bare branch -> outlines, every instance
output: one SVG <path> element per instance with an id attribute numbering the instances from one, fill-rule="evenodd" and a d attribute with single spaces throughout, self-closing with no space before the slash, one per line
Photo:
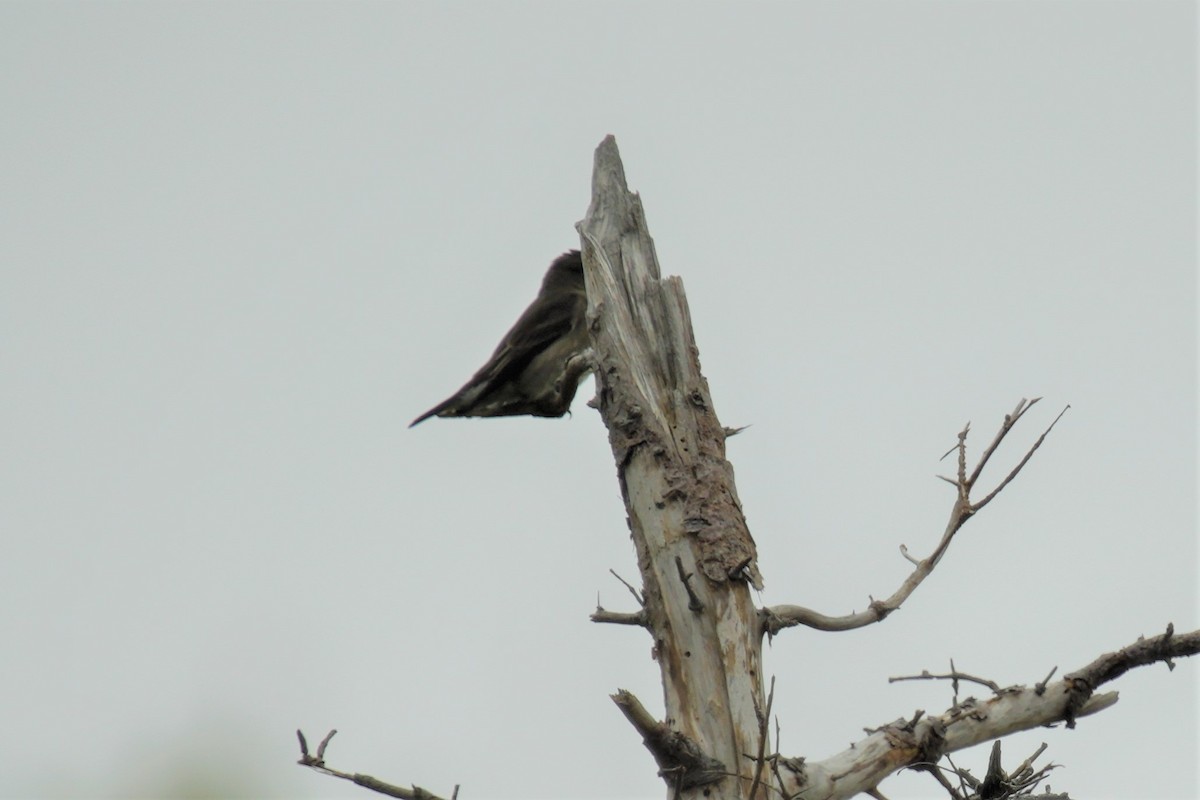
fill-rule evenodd
<path id="1" fill-rule="evenodd" d="M 923 770 L 930 773 L 934 778 L 950 796 L 951 800 L 964 800 L 963 796 L 952 786 L 941 770 L 934 765 L 929 765 Z"/>
<path id="2" fill-rule="evenodd" d="M 1038 749 L 1029 757 L 1014 771 L 1014 775 L 1020 775 L 1032 768 L 1032 763 L 1045 751 L 1047 747 L 1046 743 L 1041 743 Z"/>
<path id="3" fill-rule="evenodd" d="M 883 618 L 871 609 L 839 617 L 829 616 L 805 607 L 792 605 L 778 605 L 760 610 L 760 619 L 763 629 L 768 635 L 772 635 L 786 628 L 801 625 L 823 631 L 834 632 L 856 629 L 881 620 Z"/>
<path id="4" fill-rule="evenodd" d="M 958 455 L 958 469 L 956 482 L 960 489 L 960 493 L 965 488 L 969 489 L 972 482 L 966 478 L 966 439 L 970 429 L 970 423 L 969 421 L 958 435 L 958 442 L 956 448 Z M 962 498 L 965 500 L 965 493 Z"/>
<path id="5" fill-rule="evenodd" d="M 768 736 L 770 715 L 773 704 L 775 678 L 772 676 L 765 712 L 758 709 L 756 700 L 756 711 L 759 711 L 760 734 L 759 745 L 756 760 L 756 767 L 754 776 L 748 796 L 748 800 L 755 800 L 765 764 L 765 755 Z"/>
<path id="6" fill-rule="evenodd" d="M 1031 458 L 1069 406 L 1065 407 L 1014 468 L 993 491 L 976 504 L 971 502 L 971 491 L 982 472 L 984 466 L 1015 424 L 1040 398 L 1029 401 L 1022 399 L 1010 414 L 1006 415 L 998 432 L 968 477 L 966 463 L 966 441 L 970 428 L 970 422 L 958 433 L 958 443 L 945 455 L 958 450 L 957 479 L 938 477 L 955 485 L 957 495 L 940 542 L 928 557 L 920 561 L 912 557 L 905 545 L 901 544 L 901 555 L 916 566 L 914 570 L 892 595 L 881 601 L 872 600 L 864 611 L 837 617 L 826 615 L 801 606 L 781 605 L 760 610 L 760 620 L 764 634 L 773 635 L 785 628 L 801 625 L 827 631 L 846 631 L 879 622 L 898 609 L 934 569 L 948 549 L 954 536 L 970 518 L 1007 486 Z"/>
<path id="7" fill-rule="evenodd" d="M 596 611 L 590 615 L 590 620 L 597 623 L 605 623 L 622 625 L 646 627 L 647 623 L 646 615 L 644 610 L 632 613 L 610 612 L 597 605 Z"/>
<path id="8" fill-rule="evenodd" d="M 609 571 L 616 579 L 624 585 L 634 598 L 638 602 L 639 606 L 645 606 L 645 600 L 642 594 L 633 586 L 612 569 L 610 567 Z"/>
<path id="9" fill-rule="evenodd" d="M 309 767 L 321 773 L 349 781 L 377 793 L 402 800 L 443 800 L 443 798 L 415 785 L 407 788 L 391 784 L 361 773 L 348 773 L 330 768 L 325 764 L 324 757 L 325 750 L 333 736 L 338 732 L 334 729 L 329 732 L 320 744 L 315 756 L 309 754 L 307 742 L 301 730 L 297 730 L 301 753 L 300 765 Z M 457 797 L 458 789 L 457 784 L 454 788 L 452 797 Z"/>
<path id="10" fill-rule="evenodd" d="M 298 738 L 302 756 L 301 763 L 306 765 L 319 764 L 323 764 L 324 754 L 327 747 L 332 738 L 336 735 L 337 729 L 331 729 L 319 744 L 315 757 L 309 755 L 307 742 L 301 730 L 297 729 L 296 733 Z"/>
<path id="11" fill-rule="evenodd" d="M 976 683 L 987 687 L 997 694 L 1003 691 L 999 685 L 992 681 L 965 673 L 955 671 L 945 674 L 932 674 L 924 669 L 921 674 L 912 676 L 905 676 L 889 677 L 888 683 L 916 680 L 961 680 Z"/>
<path id="12" fill-rule="evenodd" d="M 944 759 L 950 766 L 948 771 L 956 775 L 959 779 L 959 783 L 960 789 L 964 792 L 968 792 L 972 791 L 978 787 L 980 782 L 967 770 L 958 768 L 954 762 L 950 754 L 945 754 Z"/>
<path id="13" fill-rule="evenodd" d="M 648 623 L 646 612 L 644 611 L 645 599 L 639 591 L 617 573 L 610 568 L 609 573 L 625 586 L 643 610 L 633 613 L 609 612 L 600 605 L 598 594 L 596 611 L 589 618 L 594 622 L 646 627 Z"/>
<path id="14" fill-rule="evenodd" d="M 1104 654 L 1080 670 L 1065 676 L 1063 683 L 1071 685 L 1071 697 L 1065 718 L 1068 727 L 1074 727 L 1075 710 L 1084 707 L 1094 691 L 1102 685 L 1119 677 L 1130 669 L 1162 661 L 1173 671 L 1174 667 L 1172 659 L 1190 656 L 1200 652 L 1200 630 L 1175 636 L 1173 624 L 1168 624 L 1165 634 L 1149 639 L 1140 638 L 1137 642 L 1118 651 Z"/>
<path id="15" fill-rule="evenodd" d="M 659 774 L 671 785 L 687 789 L 718 782 L 727 774 L 725 767 L 721 762 L 705 754 L 694 741 L 656 720 L 632 693 L 625 690 L 620 690 L 610 697 L 642 737 L 644 744 L 654 758 L 660 769 Z"/>
<path id="16" fill-rule="evenodd" d="M 967 769 L 958 767 L 948 754 L 945 758 L 950 768 L 938 767 L 942 771 L 956 776 L 965 795 L 963 800 L 1007 800 L 1020 797 L 1026 800 L 1045 800 L 1059 797 L 1052 795 L 1040 795 L 1035 798 L 1031 793 L 1057 766 L 1051 763 L 1035 771 L 1031 765 L 1047 749 L 1044 743 L 1010 773 L 1003 770 L 1001 758 L 1001 741 L 996 739 L 990 752 L 987 769 L 983 781 L 976 779 Z"/>
<path id="17" fill-rule="evenodd" d="M 977 481 L 990 458 L 1019 419 L 1042 398 L 1035 398 L 1029 402 L 1023 397 L 1011 413 L 1006 415 L 1003 423 L 993 440 L 985 450 L 970 477 L 965 482 L 968 488 L 973 487 Z M 960 464 L 965 455 L 960 449 Z"/>
<path id="18" fill-rule="evenodd" d="M 1058 667 L 1054 666 L 1044 679 L 1036 684 L 1035 685 L 1035 690 L 1039 695 L 1044 693 L 1046 687 L 1050 680 L 1057 671 Z"/>
<path id="19" fill-rule="evenodd" d="M 878 728 L 843 752 L 821 761 L 807 761 L 798 772 L 781 771 L 783 792 L 792 797 L 839 800 L 873 788 L 899 768 L 928 767 L 941 756 L 1020 731 L 1067 722 L 1104 710 L 1117 702 L 1117 692 L 1094 693 L 1096 688 L 1135 667 L 1200 653 L 1200 630 L 1177 636 L 1170 627 L 1163 635 L 1137 642 L 1114 653 L 1108 653 L 1061 680 L 1043 686 L 1041 693 L 1035 687 L 1013 686 L 985 700 L 966 699 L 939 715 L 898 721 Z M 1017 772 L 1028 769 L 1024 764 Z M 1032 780 L 1031 774 L 1021 780 Z"/>
<path id="20" fill-rule="evenodd" d="M 980 510 L 1004 489 L 1016 476 L 1031 458 L 1053 428 L 1070 407 L 1068 403 L 1036 441 L 1021 460 L 1000 483 L 995 489 L 981 500 L 974 504 L 972 508 L 973 512 Z"/>
<path id="21" fill-rule="evenodd" d="M 801 769 L 803 764 L 804 758 L 790 759 L 782 759 L 779 755 L 779 751 L 781 739 L 781 727 L 777 715 L 775 721 L 775 748 L 776 752 L 771 756 L 772 772 L 776 779 L 776 786 L 781 787 L 785 784 L 780 771 L 781 764 L 786 761 L 789 768 Z"/>

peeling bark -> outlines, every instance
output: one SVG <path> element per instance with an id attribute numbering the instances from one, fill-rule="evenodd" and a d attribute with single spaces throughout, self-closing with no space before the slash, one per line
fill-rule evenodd
<path id="1" fill-rule="evenodd" d="M 727 777 L 714 786 L 707 780 L 697 782 L 685 763 L 661 765 L 663 777 L 681 796 L 742 797 L 753 777 L 753 764 L 742 755 L 759 750 L 759 710 L 763 702 L 760 629 L 749 589 L 762 586 L 754 543 L 747 528 L 724 449 L 725 430 L 716 416 L 706 380 L 702 375 L 683 286 L 678 278 L 661 279 L 639 198 L 628 191 L 615 143 L 610 136 L 597 148 L 591 207 L 580 225 L 599 409 L 607 428 L 644 584 L 645 616 L 663 676 L 667 729 L 693 743 L 704 756 L 707 778 L 717 762 Z"/>

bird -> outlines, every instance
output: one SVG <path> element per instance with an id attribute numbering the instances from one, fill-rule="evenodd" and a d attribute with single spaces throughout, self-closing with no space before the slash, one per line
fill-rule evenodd
<path id="1" fill-rule="evenodd" d="M 503 338 L 489 359 L 456 393 L 419 416 L 410 424 L 410 428 L 431 417 L 486 417 L 528 415 L 542 417 L 561 417 L 567 413 L 579 384 L 591 370 L 590 339 L 586 323 L 587 302 L 580 250 L 570 250 L 555 259 L 546 272 L 537 296 Z"/>

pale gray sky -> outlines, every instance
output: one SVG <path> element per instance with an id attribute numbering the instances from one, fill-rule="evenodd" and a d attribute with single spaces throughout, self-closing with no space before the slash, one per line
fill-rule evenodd
<path id="1" fill-rule="evenodd" d="M 147 3 L 8 2 L 0 5 L 0 438 L 1 796 L 10 797 L 226 796 L 364 798 L 366 791 L 296 768 L 295 727 L 316 738 L 336 726 L 331 764 L 468 798 L 657 798 L 664 794 L 651 759 L 606 695 L 625 687 L 661 710 L 656 668 L 643 632 L 588 623 L 597 596 L 618 611 L 631 601 L 606 570 L 637 576 L 610 454 L 586 384 L 570 420 L 409 420 L 460 386 L 532 297 L 548 261 L 577 242 L 573 225 L 586 211 L 593 147 L 615 133 L 632 187 L 641 192 L 664 272 L 683 276 L 716 409 L 726 425 L 754 425 L 728 447 L 767 584 L 761 600 L 845 613 L 893 590 L 908 572 L 899 544 L 923 555 L 936 542 L 953 497 L 938 459 L 967 419 L 980 446 L 1021 396 L 1045 396 L 997 459 L 995 480 L 1066 403 L 1073 406 L 1024 474 L 964 532 L 934 576 L 885 624 L 841 635 L 789 630 L 767 650 L 786 753 L 822 759 L 887 720 L 949 705 L 949 687 L 886 678 L 956 665 L 1003 683 L 1033 682 L 1166 627 L 1196 628 L 1196 16 L 1191 2 L 674 4 Z M 1048 741 L 1054 787 L 1085 798 L 1196 798 L 1197 664 L 1126 675 L 1118 706 L 1069 730 L 1043 730 L 1008 741 L 1013 763 Z M 892 799 L 938 796 L 928 776 L 901 774 L 884 785 Z M 955 759 L 981 773 L 985 749 Z"/>

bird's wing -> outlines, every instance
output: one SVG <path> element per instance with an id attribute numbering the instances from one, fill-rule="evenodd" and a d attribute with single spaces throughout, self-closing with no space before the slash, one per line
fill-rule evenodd
<path id="1" fill-rule="evenodd" d="M 538 296 L 505 335 L 489 360 L 473 377 L 470 383 L 493 383 L 513 379 L 526 368 L 532 359 L 556 341 L 569 334 L 575 325 L 580 324 L 586 311 L 586 299 L 582 293 L 572 292 Z"/>
<path id="2" fill-rule="evenodd" d="M 505 335 L 487 362 L 454 394 L 413 421 L 409 427 L 452 408 L 470 406 L 499 387 L 516 380 L 533 359 L 556 341 L 570 333 L 574 326 L 582 324 L 586 313 L 586 298 L 582 291 L 542 290 Z"/>

